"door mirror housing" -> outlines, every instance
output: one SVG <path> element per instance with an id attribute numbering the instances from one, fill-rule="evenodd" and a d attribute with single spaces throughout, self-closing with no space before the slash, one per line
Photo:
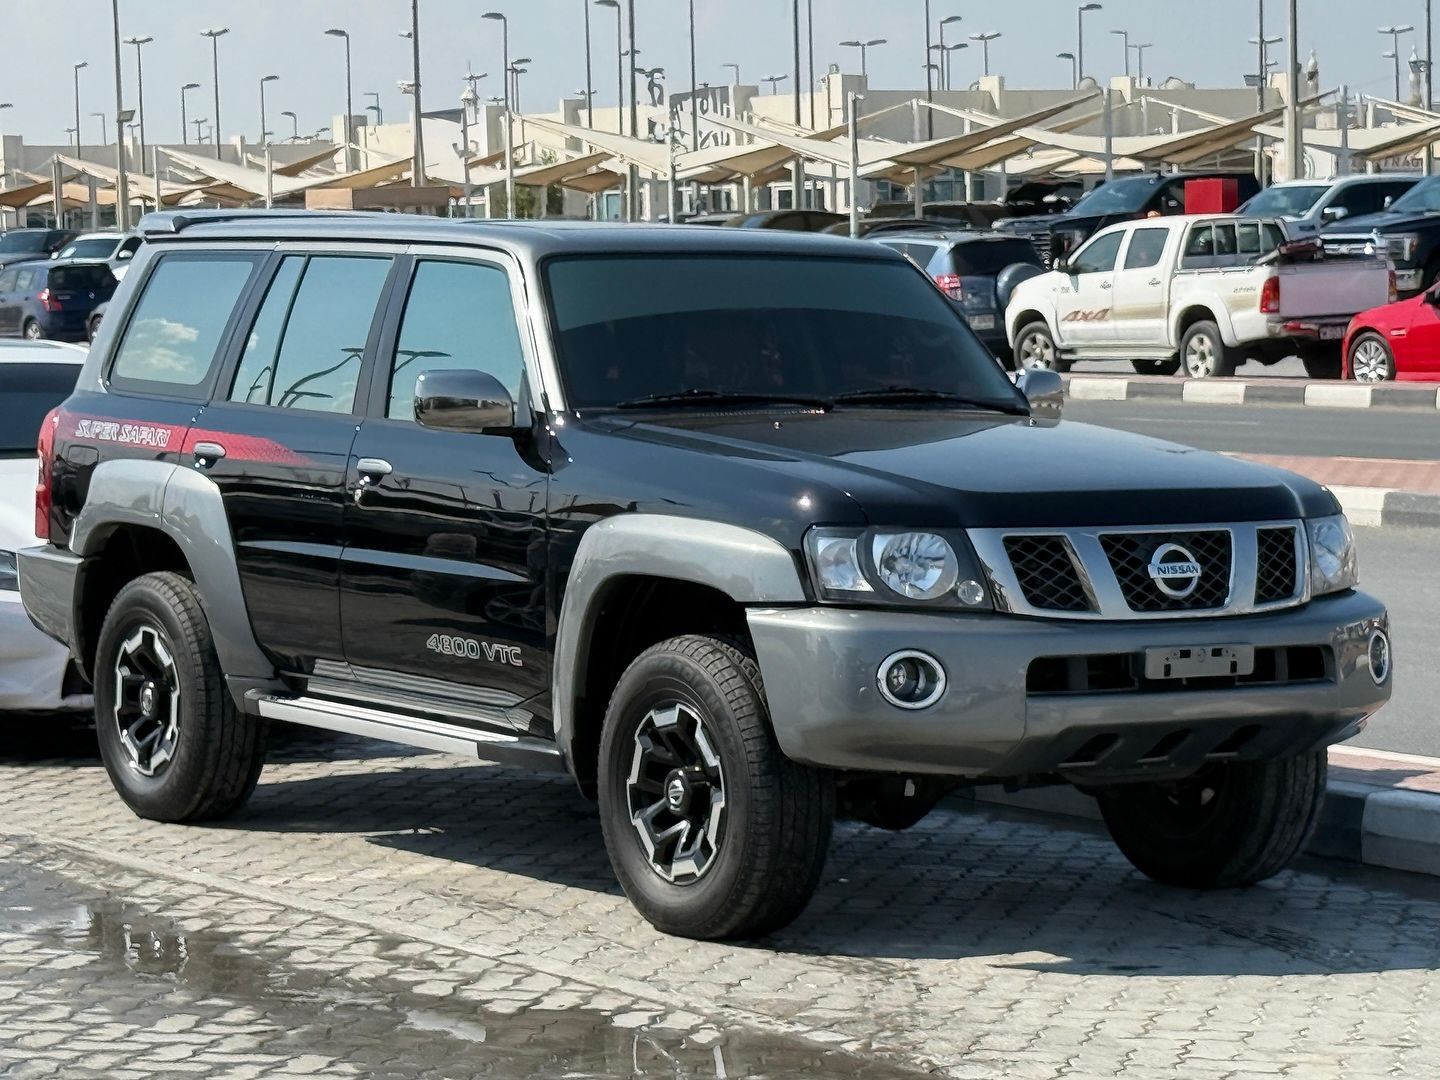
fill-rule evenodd
<path id="1" fill-rule="evenodd" d="M 1066 254 L 1053 259 L 1051 267 L 1053 271 L 1063 274 L 1069 274 L 1073 273 L 1070 257 Z"/>
<path id="2" fill-rule="evenodd" d="M 133 258 L 134 252 L 132 249 L 122 248 L 115 256 L 117 260 L 128 260 Z"/>
<path id="3" fill-rule="evenodd" d="M 1049 369 L 1027 368 L 1019 372 L 1016 378 L 1016 386 L 1029 402 L 1033 416 L 1046 419 L 1059 419 L 1062 413 L 1064 394 L 1064 381 L 1060 373 Z"/>
<path id="4" fill-rule="evenodd" d="M 1349 212 L 1348 208 L 1341 206 L 1326 207 L 1322 211 L 1322 218 L 1329 222 L 1337 222 L 1349 216 Z"/>
<path id="5" fill-rule="evenodd" d="M 517 430 L 516 405 L 508 390 L 494 376 L 481 370 L 431 370 L 417 377 L 414 396 L 415 421 L 423 427 L 475 434 L 512 434 Z"/>

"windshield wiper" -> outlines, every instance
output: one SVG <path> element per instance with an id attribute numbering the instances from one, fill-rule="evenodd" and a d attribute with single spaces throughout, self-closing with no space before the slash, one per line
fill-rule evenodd
<path id="1" fill-rule="evenodd" d="M 890 386 L 872 389 L 853 391 L 838 395 L 832 400 L 836 404 L 881 404 L 915 402 L 934 402 L 1025 416 L 1028 411 L 1018 403 L 979 399 L 937 389 L 901 386 Z"/>
<path id="2" fill-rule="evenodd" d="M 828 409 L 831 403 L 825 398 L 780 392 L 772 393 L 727 391 L 711 388 L 692 388 L 680 391 L 653 394 L 616 403 L 614 407 L 620 409 L 635 409 L 666 406 L 700 406 L 764 404 L 799 406 Z"/>

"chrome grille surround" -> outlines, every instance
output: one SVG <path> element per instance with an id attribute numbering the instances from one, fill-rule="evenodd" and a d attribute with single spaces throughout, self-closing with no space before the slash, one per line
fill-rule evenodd
<path id="1" fill-rule="evenodd" d="M 1309 555 L 1304 524 L 1296 519 L 1250 523 L 1206 523 L 1112 527 L 979 529 L 967 533 L 987 575 L 998 611 L 1048 619 L 1115 620 L 1197 619 L 1249 614 L 1297 606 L 1309 600 Z M 1212 607 L 1146 611 L 1131 608 L 1101 538 L 1137 534 L 1164 540 L 1181 533 L 1226 532 L 1230 538 L 1229 584 L 1222 604 Z M 1053 537 L 1065 542 L 1092 602 L 1088 610 L 1057 610 L 1032 605 L 1010 559 L 1008 541 L 1021 537 Z M 1278 595 L 1280 589 L 1275 583 L 1275 566 L 1268 561 L 1277 557 L 1284 563 L 1293 557 L 1295 583 L 1289 595 L 1257 601 L 1257 589 L 1262 589 L 1261 597 Z M 1276 530 L 1289 530 L 1294 541 L 1289 552 L 1276 543 Z M 1267 554 L 1267 565 L 1261 566 L 1262 545 Z"/>

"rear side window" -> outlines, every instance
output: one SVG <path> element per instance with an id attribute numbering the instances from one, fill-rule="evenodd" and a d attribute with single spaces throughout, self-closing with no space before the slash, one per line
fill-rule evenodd
<path id="1" fill-rule="evenodd" d="M 0 454 L 24 453 L 33 456 L 42 420 L 48 412 L 63 402 L 73 390 L 82 365 L 69 363 L 9 363 L 0 366 Z"/>
<path id="2" fill-rule="evenodd" d="M 105 264 L 90 265 L 60 266 L 50 269 L 49 285 L 52 289 L 85 290 L 98 290 L 112 287 L 115 283 L 112 273 Z"/>
<path id="3" fill-rule="evenodd" d="M 1144 268 L 1158 265 L 1161 260 L 1170 232 L 1164 229 L 1138 229 L 1132 233 L 1123 264 L 1125 269 Z"/>
<path id="4" fill-rule="evenodd" d="M 128 382 L 188 397 L 201 391 L 208 379 L 228 324 L 257 263 L 257 258 L 237 254 L 218 256 L 165 256 L 156 263 L 130 318 L 110 372 L 111 380 L 122 386 Z"/>
<path id="5" fill-rule="evenodd" d="M 19 272 L 12 270 L 0 273 L 0 292 L 6 292 L 13 291 L 16 287 Z"/>
<path id="6" fill-rule="evenodd" d="M 31 289 L 35 285 L 36 271 L 32 270 L 22 270 L 18 272 L 15 284 L 15 288 L 19 291 L 26 291 Z"/>
<path id="7" fill-rule="evenodd" d="M 1031 243 L 1022 239 L 1001 241 L 984 241 L 955 244 L 951 250 L 953 273 L 963 276 L 995 275 L 1007 267 L 1018 263 L 1043 267 L 1041 259 Z"/>

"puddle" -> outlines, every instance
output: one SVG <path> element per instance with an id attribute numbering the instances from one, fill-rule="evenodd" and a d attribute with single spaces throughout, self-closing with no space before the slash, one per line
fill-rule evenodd
<path id="1" fill-rule="evenodd" d="M 206 918 L 245 926 L 232 937 L 215 932 L 186 933 L 175 920 L 27 864 L 25 847 L 0 864 L 0 940 L 24 940 L 47 965 L 30 975 L 0 972 L 0 985 L 15 986 L 37 1001 L 114 1014 L 114 1019 L 142 1027 L 164 1026 L 180 1013 L 199 1020 L 190 1029 L 204 1047 L 208 1025 L 220 1020 L 211 1037 L 236 1051 L 265 1054 L 278 1062 L 312 1054 L 337 1059 L 370 1078 L 477 1076 L 555 1078 L 614 1077 L 806 1077 L 869 1080 L 912 1077 L 917 1073 L 785 1038 L 734 1031 L 696 1040 L 678 1033 L 620 1027 L 601 1013 L 585 1009 L 529 1010 L 511 1016 L 410 991 L 407 984 L 446 974 L 422 954 L 396 957 L 401 939 L 374 936 L 363 943 L 367 970 L 383 967 L 387 973 L 362 979 L 349 976 L 308 928 L 303 937 L 304 955 L 236 940 L 271 931 L 237 898 L 218 902 Z M 254 1014 L 246 1037 L 232 1034 L 236 1007 L 248 1007 Z M 237 1037 L 255 1042 L 249 1051 L 234 1046 Z M 27 1034 L 45 1031 L 41 1020 Z"/>

